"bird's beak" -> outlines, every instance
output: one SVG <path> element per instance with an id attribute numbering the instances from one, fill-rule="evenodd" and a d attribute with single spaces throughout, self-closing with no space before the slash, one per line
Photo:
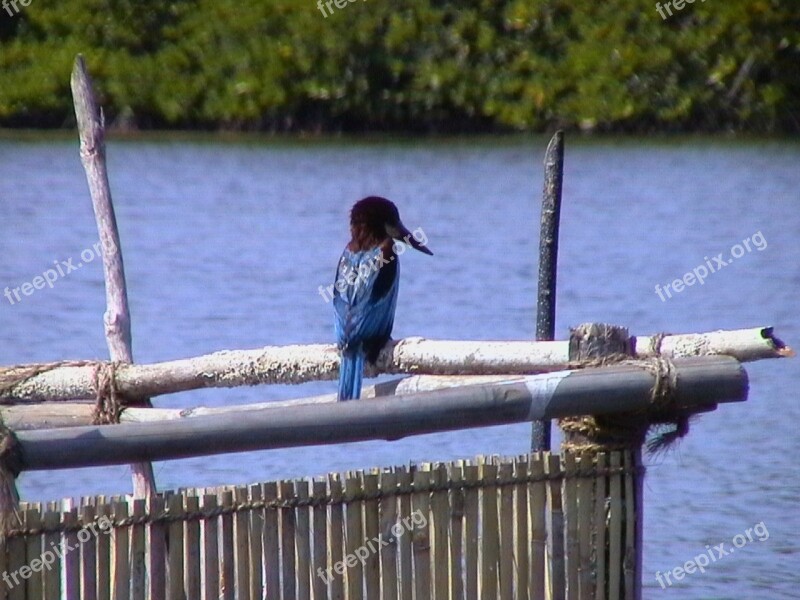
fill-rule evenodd
<path id="1" fill-rule="evenodd" d="M 398 222 L 397 226 L 387 226 L 387 231 L 392 238 L 403 242 L 409 245 L 415 249 L 421 252 L 432 256 L 433 254 L 424 243 L 420 242 L 401 222 Z"/>

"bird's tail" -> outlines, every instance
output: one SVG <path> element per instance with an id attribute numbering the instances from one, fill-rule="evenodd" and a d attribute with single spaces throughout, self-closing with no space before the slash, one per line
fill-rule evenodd
<path id="1" fill-rule="evenodd" d="M 356 399 L 360 398 L 365 356 L 360 347 L 350 349 L 346 349 L 342 351 L 339 379 L 338 394 L 338 401 Z"/>

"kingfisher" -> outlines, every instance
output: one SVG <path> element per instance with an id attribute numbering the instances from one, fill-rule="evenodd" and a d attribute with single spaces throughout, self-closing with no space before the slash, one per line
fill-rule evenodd
<path id="1" fill-rule="evenodd" d="M 351 239 L 345 248 L 338 263 L 334 285 L 333 299 L 335 332 L 341 355 L 338 391 L 339 401 L 360 398 L 365 359 L 374 364 L 381 349 L 389 339 L 392 331 L 399 285 L 399 267 L 398 254 L 402 254 L 405 248 L 400 242 L 428 255 L 434 255 L 426 246 L 427 238 L 421 228 L 412 233 L 402 224 L 397 207 L 390 201 L 382 197 L 370 196 L 355 203 L 350 212 Z"/>

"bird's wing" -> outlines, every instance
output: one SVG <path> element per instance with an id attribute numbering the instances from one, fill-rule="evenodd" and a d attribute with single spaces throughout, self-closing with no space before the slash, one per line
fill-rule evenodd
<path id="1" fill-rule="evenodd" d="M 392 329 L 397 297 L 399 268 L 398 262 L 393 254 L 390 261 L 382 260 L 383 252 L 380 247 L 368 251 L 352 252 L 346 249 L 340 258 L 335 280 L 333 301 L 335 316 L 335 329 L 339 346 L 343 348 L 355 343 L 359 343 L 375 338 L 388 339 Z"/>

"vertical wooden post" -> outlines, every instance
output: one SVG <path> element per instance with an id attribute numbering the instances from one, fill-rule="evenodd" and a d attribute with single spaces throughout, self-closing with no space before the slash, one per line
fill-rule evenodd
<path id="1" fill-rule="evenodd" d="M 542 204 L 539 258 L 536 341 L 549 341 L 554 340 L 558 242 L 563 175 L 564 145 L 564 132 L 559 130 L 553 135 L 546 150 L 544 162 L 545 172 Z M 551 426 L 549 421 L 532 421 L 532 431 L 531 448 L 533 452 L 551 450 Z"/>
<path id="2" fill-rule="evenodd" d="M 105 281 L 107 309 L 104 315 L 105 333 L 112 361 L 129 363 L 133 362 L 130 319 L 123 262 L 117 226 L 112 202 L 105 161 L 104 121 L 93 92 L 92 84 L 83 57 L 77 55 L 71 77 L 71 85 L 80 140 L 80 155 L 86 174 L 101 243 Z M 134 496 L 141 499 L 156 494 L 155 481 L 151 463 L 131 464 Z M 142 404 L 149 405 L 149 400 L 145 399 Z"/>

